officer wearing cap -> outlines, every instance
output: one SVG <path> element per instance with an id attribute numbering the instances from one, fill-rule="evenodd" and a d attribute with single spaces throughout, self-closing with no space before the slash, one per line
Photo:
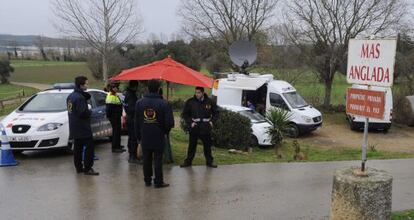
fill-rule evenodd
<path id="1" fill-rule="evenodd" d="M 119 92 L 119 82 L 114 82 L 114 81 L 109 84 L 109 91 L 106 98 L 106 115 L 110 122 L 112 127 L 112 152 L 115 153 L 121 153 L 125 152 L 125 150 L 121 145 L 121 120 L 123 109 L 121 98 L 119 97 L 117 93 Z"/>
<path id="2" fill-rule="evenodd" d="M 203 142 L 204 154 L 206 161 L 206 167 L 217 168 L 217 165 L 213 164 L 213 157 L 211 151 L 211 146 L 212 142 L 211 137 L 211 131 L 216 120 L 218 116 L 218 112 L 216 104 L 204 93 L 204 88 L 200 87 L 196 87 L 194 96 L 186 101 L 184 109 L 182 115 L 186 123 L 189 127 L 189 144 L 187 153 L 187 157 L 184 162 L 180 167 L 187 167 L 191 166 L 196 152 L 197 142 L 199 138 Z"/>

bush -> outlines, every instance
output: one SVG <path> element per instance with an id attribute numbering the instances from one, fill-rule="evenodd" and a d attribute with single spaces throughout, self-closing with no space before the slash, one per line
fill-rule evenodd
<path id="1" fill-rule="evenodd" d="M 178 99 L 170 101 L 169 102 L 173 110 L 174 111 L 182 111 L 184 107 L 185 103 L 185 101 L 181 99 Z"/>
<path id="2" fill-rule="evenodd" d="M 237 113 L 223 109 L 220 109 L 220 114 L 218 119 L 214 126 L 212 134 L 213 145 L 220 148 L 235 149 L 241 150 L 245 150 L 252 145 L 251 138 L 251 124 L 249 119 Z M 180 123 L 183 130 L 187 132 L 188 130 L 188 126 L 181 117 Z"/>
<path id="3" fill-rule="evenodd" d="M 249 119 L 237 113 L 228 110 L 220 109 L 220 114 L 219 118 L 214 127 L 212 133 L 213 145 L 217 147 L 231 149 L 245 150 L 252 145 L 251 136 L 252 132 L 251 127 L 251 123 Z"/>

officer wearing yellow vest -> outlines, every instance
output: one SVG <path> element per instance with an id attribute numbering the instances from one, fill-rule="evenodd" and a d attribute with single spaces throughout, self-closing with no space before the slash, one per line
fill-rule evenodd
<path id="1" fill-rule="evenodd" d="M 119 83 L 117 82 L 111 82 L 109 85 L 109 92 L 106 98 L 106 115 L 110 122 L 112 127 L 112 152 L 115 153 L 122 153 L 126 151 L 121 145 L 121 120 L 123 108 L 121 99 L 118 95 L 119 87 Z"/>

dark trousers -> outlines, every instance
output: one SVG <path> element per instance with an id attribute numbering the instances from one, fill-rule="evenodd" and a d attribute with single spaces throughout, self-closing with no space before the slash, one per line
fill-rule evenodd
<path id="1" fill-rule="evenodd" d="M 170 140 L 169 135 L 168 133 L 166 136 L 164 152 L 165 158 L 164 156 L 164 161 L 167 163 L 172 163 L 174 162 L 172 152 Z"/>
<path id="2" fill-rule="evenodd" d="M 118 116 L 113 116 L 109 118 L 110 124 L 111 122 L 112 130 L 112 149 L 120 149 L 121 147 L 121 116 L 117 117 Z"/>
<path id="3" fill-rule="evenodd" d="M 92 137 L 91 138 L 75 139 L 74 140 L 74 164 L 77 170 L 82 170 L 83 168 L 86 172 L 87 171 L 91 169 L 93 165 L 94 149 Z M 82 164 L 82 159 L 83 151 L 84 145 L 85 147 L 85 154 L 83 163 Z"/>
<path id="4" fill-rule="evenodd" d="M 211 164 L 213 163 L 213 159 L 211 151 L 211 145 L 212 143 L 211 138 L 211 134 L 201 134 L 194 132 L 190 132 L 189 139 L 189 144 L 187 154 L 187 158 L 185 159 L 185 163 L 188 164 L 192 164 L 192 162 L 195 156 L 197 145 L 198 138 L 202 141 L 203 145 L 204 155 L 206 160 L 206 164 Z"/>
<path id="5" fill-rule="evenodd" d="M 151 183 L 152 178 L 153 174 L 153 163 L 154 165 L 154 174 L 155 172 L 154 184 L 160 184 L 164 183 L 163 178 L 162 162 L 163 158 L 163 150 L 157 150 L 147 149 L 143 148 L 143 163 L 144 181 L 147 183 Z"/>
<path id="6" fill-rule="evenodd" d="M 135 129 L 133 117 L 127 116 L 127 120 L 128 138 L 128 151 L 131 158 L 132 155 L 135 159 L 137 156 L 137 148 L 138 144 L 137 139 L 135 132 Z"/>

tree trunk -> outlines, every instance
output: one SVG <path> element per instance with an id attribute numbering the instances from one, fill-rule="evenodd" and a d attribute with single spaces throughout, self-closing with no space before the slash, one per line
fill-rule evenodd
<path id="1" fill-rule="evenodd" d="M 46 54 L 44 50 L 45 49 L 40 49 L 41 54 L 44 61 L 48 61 L 47 55 Z"/>
<path id="2" fill-rule="evenodd" d="M 327 80 L 325 80 L 325 93 L 323 106 L 327 108 L 330 106 L 331 102 L 332 83 L 333 80 L 331 79 Z"/>
<path id="3" fill-rule="evenodd" d="M 102 74 L 103 74 L 102 78 L 105 84 L 108 82 L 108 66 L 107 59 L 106 55 L 103 55 L 102 58 Z"/>

